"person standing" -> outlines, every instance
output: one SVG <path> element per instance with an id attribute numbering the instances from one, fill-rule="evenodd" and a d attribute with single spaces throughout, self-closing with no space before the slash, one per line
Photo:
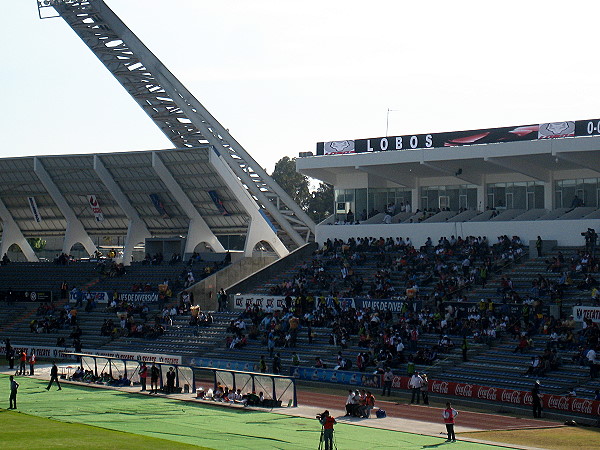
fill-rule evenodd
<path id="1" fill-rule="evenodd" d="M 420 404 L 420 397 L 422 380 L 420 376 L 419 377 L 419 372 L 414 372 L 412 376 L 409 381 L 408 386 L 412 391 L 411 404 L 414 404 L 416 398 L 416 404 Z"/>
<path id="2" fill-rule="evenodd" d="M 421 375 L 422 382 L 421 383 L 421 388 L 420 388 L 423 401 L 423 404 L 428 405 L 429 405 L 428 398 L 428 382 L 427 373 L 426 375 L 425 373 Z"/>
<path id="3" fill-rule="evenodd" d="M 388 397 L 391 396 L 391 388 L 394 376 L 392 371 L 390 367 L 386 367 L 383 376 L 383 386 L 382 397 L 385 396 L 385 395 L 386 389 L 388 393 Z"/>
<path id="4" fill-rule="evenodd" d="M 467 335 L 463 336 L 463 341 L 461 345 L 462 355 L 463 362 L 467 362 L 468 360 L 467 356 L 468 348 L 467 337 L 465 336 Z"/>
<path id="5" fill-rule="evenodd" d="M 267 369 L 266 363 L 265 359 L 263 355 L 260 356 L 259 365 L 259 371 L 262 373 L 266 373 Z"/>
<path id="6" fill-rule="evenodd" d="M 273 361 L 272 366 L 274 375 L 275 374 L 280 374 L 281 372 L 281 357 L 279 352 L 278 351 L 273 359 Z"/>
<path id="7" fill-rule="evenodd" d="M 58 377 L 58 368 L 53 360 L 53 363 L 50 374 L 50 381 L 47 387 L 46 386 L 46 390 L 49 390 L 52 385 L 52 384 L 55 380 L 58 387 L 58 390 L 61 390 L 61 388 Z"/>
<path id="8" fill-rule="evenodd" d="M 26 375 L 26 369 L 27 355 L 25 350 L 21 350 L 19 357 L 20 363 L 19 370 L 16 372 L 20 375 Z"/>
<path id="9" fill-rule="evenodd" d="M 151 380 L 151 389 L 150 393 L 153 394 L 158 393 L 158 380 L 160 375 L 160 371 L 154 362 L 150 370 Z"/>
<path id="10" fill-rule="evenodd" d="M 30 371 L 29 375 L 32 376 L 34 375 L 34 370 L 36 362 L 36 357 L 34 352 L 32 351 L 31 355 L 29 359 Z"/>
<path id="11" fill-rule="evenodd" d="M 5 341 L 6 359 L 9 365 L 9 369 L 14 369 L 14 350 L 12 346 L 11 345 L 10 340 L 8 337 Z"/>
<path id="12" fill-rule="evenodd" d="M 175 389 L 176 372 L 175 372 L 173 367 L 170 367 L 169 370 L 166 375 L 167 381 L 167 385 L 166 394 L 170 394 L 174 393 Z"/>
<path id="13" fill-rule="evenodd" d="M 456 440 L 455 433 L 454 429 L 455 419 L 458 413 L 452 406 L 450 402 L 446 402 L 446 409 L 443 411 L 442 416 L 444 420 L 446 426 L 447 432 L 448 437 L 446 442 L 455 442 Z"/>
<path id="14" fill-rule="evenodd" d="M 542 251 L 543 241 L 541 237 L 537 235 L 537 239 L 535 244 L 537 252 L 537 258 L 542 257 Z"/>
<path id="15" fill-rule="evenodd" d="M 14 376 L 12 375 L 11 374 L 9 378 L 10 382 L 10 389 L 9 404 L 9 408 L 7 409 L 17 409 L 16 401 L 19 384 L 14 380 Z"/>
<path id="16" fill-rule="evenodd" d="M 592 380 L 598 376 L 597 372 L 596 374 L 596 369 L 597 365 L 596 363 L 597 353 L 593 346 L 591 347 L 586 354 L 586 357 L 588 361 L 588 364 L 590 368 L 590 377 Z"/>
<path id="17" fill-rule="evenodd" d="M 323 427 L 322 434 L 322 439 L 325 445 L 325 450 L 334 450 L 333 441 L 334 425 L 338 422 L 332 417 L 331 417 L 328 410 L 325 410 L 321 415 L 319 420 Z"/>
<path id="18" fill-rule="evenodd" d="M 267 345 L 269 353 L 269 357 L 272 358 L 273 356 L 275 345 L 275 337 L 273 333 L 274 332 L 270 332 L 268 336 Z"/>
<path id="19" fill-rule="evenodd" d="M 141 364 L 138 374 L 139 372 L 141 387 L 141 391 L 146 391 L 146 384 L 148 373 L 148 368 L 145 363 L 146 362 L 142 362 L 142 366 Z"/>
<path id="20" fill-rule="evenodd" d="M 542 406 L 540 394 L 540 383 L 537 379 L 531 393 L 532 397 L 533 418 L 541 418 Z"/>

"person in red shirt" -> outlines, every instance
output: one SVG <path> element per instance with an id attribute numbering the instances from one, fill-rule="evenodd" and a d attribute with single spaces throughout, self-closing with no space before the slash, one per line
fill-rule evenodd
<path id="1" fill-rule="evenodd" d="M 21 375 L 26 375 L 26 369 L 27 355 L 25 351 L 23 350 L 20 355 L 20 366 L 18 374 Z"/>
<path id="2" fill-rule="evenodd" d="M 31 355 L 29 359 L 30 369 L 30 376 L 33 376 L 34 374 L 34 370 L 36 362 L 36 357 L 34 352 L 32 351 Z"/>
<path id="3" fill-rule="evenodd" d="M 451 403 L 447 401 L 446 405 L 446 409 L 443 411 L 442 416 L 446 425 L 447 432 L 448 434 L 448 438 L 446 442 L 455 442 L 456 440 L 454 429 L 455 419 L 459 412 L 452 408 Z"/>
<path id="4" fill-rule="evenodd" d="M 139 374 L 141 386 L 141 391 L 146 391 L 146 384 L 148 373 L 148 369 L 145 363 L 143 361 L 139 369 Z"/>
<path id="5" fill-rule="evenodd" d="M 324 442 L 325 446 L 325 450 L 333 450 L 333 441 L 334 425 L 338 422 L 332 417 L 331 417 L 328 410 L 325 410 L 318 418 L 323 427 L 321 438 L 321 442 Z"/>

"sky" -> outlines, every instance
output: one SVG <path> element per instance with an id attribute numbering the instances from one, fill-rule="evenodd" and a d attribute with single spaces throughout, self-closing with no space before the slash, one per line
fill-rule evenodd
<path id="1" fill-rule="evenodd" d="M 600 2 L 584 0 L 575 2 L 506 0 L 502 2 L 373 0 L 369 2 L 326 0 L 219 0 L 105 0 L 108 5 L 269 174 L 280 157 L 297 157 L 299 152 L 315 151 L 316 142 L 385 136 L 415 134 L 600 118 L 600 49 L 597 23 L 600 16 Z M 61 18 L 39 20 L 35 0 L 5 1 L 0 18 L 0 83 L 3 103 L 0 119 L 0 157 L 113 152 L 173 148 L 171 144 L 147 116 Z"/>

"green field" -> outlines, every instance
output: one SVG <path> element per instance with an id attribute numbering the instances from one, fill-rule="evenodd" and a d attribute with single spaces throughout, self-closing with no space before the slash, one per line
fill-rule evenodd
<path id="1" fill-rule="evenodd" d="M 85 448 L 183 448 L 191 445 L 214 449 L 303 449 L 318 448 L 320 433 L 319 421 L 264 412 L 259 412 L 184 402 L 163 398 L 81 386 L 64 385 L 61 392 L 54 387 L 46 392 L 44 381 L 21 377 L 18 399 L 18 413 L 1 409 L 2 425 L 0 435 L 0 448 L 59 448 L 85 445 Z M 347 424 L 338 424 L 335 429 L 338 449 L 430 448 L 445 445 L 442 438 L 363 427 Z M 493 447 L 480 444 L 460 442 L 451 444 L 453 448 L 470 449 Z M 8 407 L 8 377 L 0 374 L 0 386 L 5 386 L 6 403 Z"/>

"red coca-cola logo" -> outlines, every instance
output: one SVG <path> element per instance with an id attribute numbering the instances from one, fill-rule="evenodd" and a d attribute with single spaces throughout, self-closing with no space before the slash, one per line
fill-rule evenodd
<path id="1" fill-rule="evenodd" d="M 435 381 L 431 383 L 431 392 L 435 393 L 448 394 L 448 389 L 449 383 L 447 382 L 441 382 Z"/>
<path id="2" fill-rule="evenodd" d="M 561 396 L 551 396 L 548 398 L 548 402 L 547 404 L 549 408 L 565 410 L 569 410 L 569 398 Z"/>
<path id="3" fill-rule="evenodd" d="M 533 403 L 533 398 L 531 393 L 528 392 L 524 394 L 523 403 L 523 404 L 528 405 L 532 405 Z"/>
<path id="4" fill-rule="evenodd" d="M 472 397 L 473 390 L 473 386 L 469 384 L 457 384 L 456 388 L 455 389 L 455 395 L 459 396 L 468 397 Z"/>
<path id="5" fill-rule="evenodd" d="M 481 399 L 492 400 L 496 400 L 496 396 L 497 390 L 496 388 L 482 387 L 478 389 L 477 398 Z"/>
<path id="6" fill-rule="evenodd" d="M 521 397 L 522 393 L 519 391 L 503 390 L 501 396 L 501 401 L 503 402 L 507 402 L 515 404 L 520 404 L 521 402 Z"/>
<path id="7" fill-rule="evenodd" d="M 592 414 L 593 405 L 592 401 L 583 399 L 573 399 L 571 404 L 571 408 L 573 412 L 581 412 L 587 414 Z"/>

